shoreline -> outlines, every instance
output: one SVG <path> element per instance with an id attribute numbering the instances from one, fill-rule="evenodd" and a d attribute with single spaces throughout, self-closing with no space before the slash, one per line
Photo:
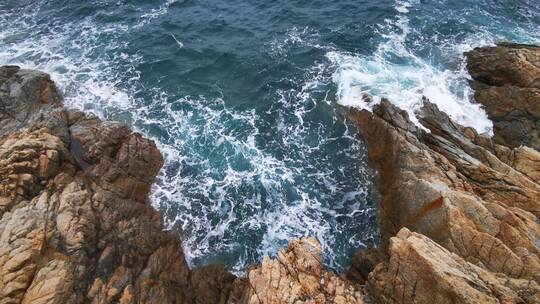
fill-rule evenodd
<path id="1" fill-rule="evenodd" d="M 150 205 L 149 192 L 164 159 L 154 143 L 119 123 L 104 121 L 78 111 L 64 109 L 60 94 L 46 73 L 6 66 L 0 68 L 1 123 L 0 134 L 0 274 L 0 303 L 366 303 L 479 303 L 540 303 L 540 132 L 540 47 L 517 44 L 501 44 L 495 47 L 478 48 L 466 54 L 476 100 L 482 104 L 495 125 L 493 138 L 457 124 L 426 99 L 417 117 L 429 133 L 412 123 L 407 113 L 384 100 L 370 111 L 349 110 L 350 119 L 357 124 L 361 136 L 368 145 L 369 159 L 378 172 L 381 201 L 379 206 L 380 244 L 378 248 L 359 251 L 353 258 L 351 269 L 341 276 L 323 268 L 321 245 L 313 238 L 294 240 L 272 260 L 265 257 L 260 265 L 249 266 L 246 278 L 238 278 L 216 264 L 189 270 L 182 251 L 181 236 L 164 230 L 162 216 Z"/>

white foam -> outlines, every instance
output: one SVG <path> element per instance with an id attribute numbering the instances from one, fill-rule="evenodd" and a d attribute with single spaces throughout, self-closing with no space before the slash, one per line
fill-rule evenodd
<path id="1" fill-rule="evenodd" d="M 277 99 L 265 114 L 252 111 L 237 111 L 228 107 L 223 99 L 200 96 L 174 98 L 156 88 L 146 88 L 138 82 L 139 73 L 135 67 L 142 61 L 138 56 L 121 52 L 125 47 L 121 34 L 134 28 L 119 23 L 97 28 L 91 20 L 78 20 L 76 24 L 62 24 L 47 34 L 34 35 L 8 45 L 0 45 L 0 62 L 19 64 L 49 72 L 65 93 L 68 106 L 93 111 L 102 117 L 111 114 L 126 116 L 139 131 L 145 132 L 147 126 L 157 127 L 165 135 L 155 139 L 167 162 L 152 192 L 152 203 L 165 213 L 168 227 L 178 226 L 184 231 L 183 247 L 189 263 L 210 255 L 240 251 L 235 268 L 238 272 L 264 254 L 273 255 L 292 238 L 310 235 L 316 237 L 323 243 L 328 265 L 336 267 L 337 239 L 346 228 L 339 224 L 345 219 L 364 219 L 376 211 L 364 205 L 369 181 L 352 190 L 342 186 L 342 180 L 332 174 L 350 175 L 348 167 L 359 171 L 358 176 L 369 176 L 369 172 L 358 159 L 366 151 L 357 140 L 355 130 L 347 130 L 340 138 L 349 140 L 351 144 L 336 151 L 345 159 L 356 160 L 330 167 L 326 159 L 316 159 L 311 155 L 325 145 L 333 145 L 338 139 L 319 135 L 308 116 L 320 101 L 330 104 L 335 101 L 328 97 L 329 83 L 337 85 L 340 104 L 369 108 L 383 97 L 387 97 L 412 114 L 424 94 L 461 123 L 483 130 L 491 126 L 482 110 L 471 102 L 462 61 L 456 69 L 440 69 L 429 64 L 407 48 L 406 42 L 412 32 L 409 17 L 418 1 L 396 1 L 396 16 L 381 27 L 381 36 L 385 38 L 374 54 L 365 56 L 341 51 L 332 46 L 320 46 L 318 31 L 308 27 L 290 29 L 282 40 L 275 40 L 270 43 L 270 53 L 276 57 L 286 56 L 291 47 L 312 47 L 327 51 L 327 60 L 317 61 L 301 80 L 287 79 L 283 81 L 295 83 L 294 89 L 276 91 Z M 259 127 L 264 115 L 275 114 L 278 118 L 270 132 L 275 132 L 281 145 L 298 150 L 300 154 L 277 157 L 258 143 L 264 129 Z M 21 18 L 12 25 L 15 16 L 1 18 L 3 26 L 9 18 L 11 25 L 0 27 L 0 38 L 37 28 L 33 17 Z M 461 52 L 486 42 L 493 43 L 488 32 L 484 41 L 472 38 L 448 49 L 448 53 L 459 58 Z M 234 234 L 255 234 L 262 233 L 262 239 L 256 251 L 241 247 Z M 168 1 L 141 17 L 139 26 L 166 14 L 174 1 Z M 375 235 L 376 231 L 363 231 L 349 237 L 350 247 L 359 247 L 366 238 Z M 313 195 L 308 187 L 310 182 L 328 193 Z M 373 104 L 368 105 L 360 101 L 364 93 L 375 96 Z M 215 159 L 197 149 L 214 146 Z M 234 159 L 243 159 L 249 168 L 243 169 L 235 166 Z M 142 91 L 152 97 L 138 101 L 134 96 Z M 286 194 L 286 185 L 293 189 L 296 199 L 290 199 Z M 105 46 L 98 41 L 108 34 L 109 45 Z M 227 162 L 225 167 L 215 165 L 216 159 Z M 247 188 L 251 189 L 239 199 L 236 195 Z M 307 140 L 310 135 L 316 136 L 315 145 Z M 333 115 L 333 123 L 342 123 L 342 119 Z M 180 48 L 184 44 L 171 35 Z M 108 48 L 104 55 L 99 52 L 102 47 Z M 227 123 L 242 127 L 232 129 Z M 246 212 L 252 215 L 240 220 Z"/>
<path id="2" fill-rule="evenodd" d="M 151 9 L 150 12 L 144 13 L 140 18 L 140 22 L 134 27 L 140 27 L 145 25 L 154 19 L 155 19 L 168 13 L 170 6 L 178 2 L 182 2 L 185 0 L 166 0 L 165 3 L 154 9 Z"/>
<path id="3" fill-rule="evenodd" d="M 184 44 L 180 41 L 172 34 L 171 35 L 172 37 L 180 48 L 183 48 L 184 46 Z"/>
<path id="4" fill-rule="evenodd" d="M 329 45 L 323 45 L 319 44 L 320 35 L 318 31 L 308 26 L 298 28 L 300 27 L 293 27 L 285 32 L 285 38 L 275 39 L 268 44 L 269 48 L 269 54 L 275 57 L 279 57 L 280 58 L 288 56 L 288 52 L 290 48 L 297 47 L 310 47 L 329 50 L 333 49 L 333 47 Z"/>
<path id="5" fill-rule="evenodd" d="M 155 107 L 164 109 L 167 118 L 159 120 L 160 127 L 170 133 L 171 143 L 158 143 L 166 156 L 168 167 L 180 166 L 199 168 L 196 176 L 187 176 L 180 170 L 162 170 L 159 180 L 168 182 L 156 184 L 153 194 L 153 200 L 160 209 L 179 208 L 177 217 L 168 220 L 168 226 L 180 225 L 184 233 L 183 245 L 189 262 L 220 252 L 241 251 L 233 270 L 240 274 L 245 271 L 246 261 L 252 261 L 266 255 L 274 255 L 280 247 L 288 243 L 290 239 L 309 235 L 317 237 L 325 247 L 329 264 L 334 267 L 341 267 L 335 260 L 336 253 L 333 245 L 339 228 L 328 219 L 336 216 L 337 212 L 327 206 L 335 202 L 327 197 L 319 198 L 301 185 L 297 185 L 292 189 L 301 199 L 292 201 L 286 195 L 284 185 L 295 185 L 295 179 L 300 177 L 306 180 L 306 184 L 319 180 L 339 199 L 342 185 L 331 177 L 333 171 L 339 168 L 325 166 L 316 175 L 304 171 L 319 160 L 309 158 L 308 152 L 319 148 L 304 143 L 308 126 L 304 118 L 315 101 L 310 92 L 317 91 L 324 72 L 323 64 L 312 69 L 298 90 L 278 90 L 280 99 L 275 102 L 276 108 L 282 118 L 276 130 L 287 147 L 298 149 L 303 155 L 298 160 L 287 157 L 279 159 L 257 145 L 256 138 L 259 134 L 258 122 L 263 119 L 253 110 L 238 112 L 227 108 L 222 99 L 207 100 L 203 97 L 181 99 L 173 103 L 156 101 Z M 250 168 L 246 170 L 233 169 L 230 164 L 223 172 L 206 159 L 199 158 L 196 146 L 202 142 L 225 151 L 233 151 L 222 155 L 228 161 L 240 155 L 249 162 Z M 262 239 L 255 251 L 241 246 L 231 234 L 256 235 L 262 230 Z M 344 135 L 351 140 L 351 145 L 341 153 L 356 158 L 361 148 L 353 133 Z M 343 200 L 347 201 L 353 196 L 360 200 L 365 199 L 368 183 L 349 193 L 343 193 Z M 371 232 L 365 232 L 362 237 L 354 237 L 349 240 L 351 246 L 361 246 L 363 238 L 372 236 Z M 235 194 L 260 184 L 265 190 L 252 190 L 239 201 Z M 236 126 L 241 126 L 245 133 L 239 134 L 224 125 L 223 121 Z M 144 116 L 145 124 L 157 123 L 153 118 Z M 334 139 L 321 138 L 318 142 L 322 145 Z M 180 205 L 158 206 L 165 202 L 175 202 Z M 181 104 L 188 107 L 180 112 L 176 106 Z M 350 207 L 342 206 L 347 214 L 352 214 Z M 304 159 L 303 167 L 299 166 L 300 159 Z M 238 218 L 238 212 L 244 213 L 242 218 Z M 261 193 L 266 193 L 266 199 L 261 198 Z M 364 210 L 366 206 L 354 207 Z M 348 168 L 352 164 L 342 163 Z M 296 122 L 291 123 L 294 116 Z"/>
<path id="6" fill-rule="evenodd" d="M 407 111 L 412 121 L 419 124 L 414 112 L 422 106 L 422 96 L 426 97 L 460 124 L 472 127 L 481 132 L 491 133 L 492 123 L 480 105 L 472 102 L 472 93 L 467 82 L 468 76 L 465 70 L 464 60 L 461 54 L 467 48 L 463 45 L 459 46 L 452 55 L 460 58 L 461 63 L 457 69 L 440 69 L 414 54 L 405 43 L 410 31 L 408 14 L 411 8 L 419 2 L 407 1 L 396 1 L 397 17 L 392 20 L 387 20 L 381 31 L 381 36 L 387 40 L 380 44 L 374 54 L 366 55 L 353 54 L 337 51 L 329 51 L 326 56 L 335 67 L 333 78 L 338 88 L 338 102 L 342 105 L 370 110 L 382 98 L 386 98 L 401 108 Z M 363 100 L 365 95 L 373 96 L 373 100 L 370 104 Z"/>

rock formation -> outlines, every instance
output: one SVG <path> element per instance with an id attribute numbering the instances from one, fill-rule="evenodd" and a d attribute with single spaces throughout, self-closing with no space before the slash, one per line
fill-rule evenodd
<path id="1" fill-rule="evenodd" d="M 476 100 L 484 105 L 494 124 L 494 137 L 460 126 L 427 99 L 416 115 L 424 129 L 413 124 L 406 113 L 384 100 L 371 111 L 350 110 L 350 118 L 356 123 L 369 149 L 369 158 L 379 174 L 381 243 L 379 247 L 360 251 L 353 257 L 350 271 L 342 276 L 322 268 L 322 246 L 313 238 L 294 240 L 273 259 L 264 258 L 262 264 L 249 267 L 246 278 L 237 278 L 217 264 L 190 270 L 183 255 L 179 233 L 164 231 L 160 215 L 149 205 L 148 194 L 163 160 L 155 144 L 119 123 L 101 121 L 95 117 L 64 108 L 56 87 L 46 74 L 10 66 L 0 67 L 0 303 L 365 303 L 540 303 L 540 47 L 503 44 L 496 47 L 482 48 L 466 53 Z"/>
<path id="2" fill-rule="evenodd" d="M 540 47 L 536 46 L 513 44 L 506 43 L 495 47 L 480 48 L 467 53 L 469 71 L 474 80 L 471 84 L 475 92 L 475 99 L 484 105 L 489 118 L 494 122 L 495 131 L 494 142 L 513 148 L 524 145 L 540 151 L 540 90 Z"/>
<path id="3" fill-rule="evenodd" d="M 250 270 L 248 276 L 249 286 L 246 298 L 250 304 L 292 303 L 303 303 L 322 304 L 326 303 L 351 304 L 357 304 L 364 303 L 364 295 L 359 286 L 347 281 L 333 273 L 323 270 L 321 245 L 313 238 L 292 241 L 287 251 L 280 251 L 276 260 L 271 260 L 265 256 L 261 266 Z"/>
<path id="4" fill-rule="evenodd" d="M 219 297 L 221 292 L 228 294 L 235 277 L 227 273 L 222 267 L 212 266 L 212 278 L 220 278 L 219 282 L 200 276 L 205 268 L 190 272 L 185 261 L 178 233 L 164 232 L 160 215 L 149 205 L 148 196 L 152 182 L 164 162 L 155 144 L 118 123 L 102 122 L 97 118 L 75 111 L 68 111 L 62 107 L 60 95 L 47 74 L 6 65 L 0 69 L 0 303 L 191 303 L 204 295 L 205 303 L 217 303 L 213 297 Z"/>
<path id="5" fill-rule="evenodd" d="M 66 110 L 61 103 L 61 96 L 47 74 L 11 66 L 0 67 L 0 303 L 238 303 L 286 303 L 303 300 L 307 303 L 325 303 L 331 301 L 346 303 L 360 303 L 362 298 L 356 287 L 330 272 L 323 271 L 321 245 L 310 239 L 294 242 L 287 252 L 281 253 L 279 262 L 266 260 L 261 269 L 250 271 L 250 280 L 239 279 L 217 264 L 191 270 L 187 267 L 178 232 L 164 232 L 161 216 L 149 205 L 148 196 L 151 185 L 164 162 L 155 144 L 119 123 L 102 121 L 78 111 Z M 249 280 L 254 289 L 244 288 Z M 313 302 L 307 300 L 312 294 L 316 296 Z"/>
<path id="6" fill-rule="evenodd" d="M 520 144 L 530 144 L 537 149 L 537 130 L 531 125 L 540 121 L 537 99 L 540 48 L 506 44 L 498 47 L 476 49 L 468 54 L 477 100 L 485 105 L 489 115 L 494 119 L 495 131 L 494 140 L 484 134 L 477 134 L 473 129 L 460 126 L 426 99 L 417 117 L 427 131 L 412 124 L 406 112 L 400 110 L 387 101 L 383 101 L 372 111 L 353 111 L 351 115 L 368 145 L 370 159 L 379 172 L 381 241 L 380 251 L 386 256 L 385 261 L 377 265 L 369 275 L 367 284 L 370 294 L 381 303 L 540 303 L 540 179 L 540 152 Z M 532 128 L 533 132 L 521 132 L 518 137 L 509 134 L 513 119 L 519 119 L 519 124 Z M 496 120 L 494 114 L 516 105 L 520 110 L 507 111 L 502 120 Z M 365 258 L 353 262 L 353 272 L 366 268 Z"/>

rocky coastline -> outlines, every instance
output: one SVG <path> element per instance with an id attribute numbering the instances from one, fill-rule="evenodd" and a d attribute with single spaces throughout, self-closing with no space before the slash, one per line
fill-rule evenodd
<path id="1" fill-rule="evenodd" d="M 9 66 L 0 67 L 0 303 L 347 303 L 540 303 L 540 47 L 515 44 L 501 44 L 495 47 L 478 48 L 466 54 L 476 100 L 483 105 L 494 126 L 493 137 L 459 125 L 427 99 L 417 116 L 424 129 L 413 124 L 406 113 L 384 100 L 371 111 L 350 110 L 349 116 L 356 124 L 369 150 L 369 159 L 379 173 L 381 243 L 379 247 L 360 251 L 352 258 L 351 269 L 345 274 L 337 274 L 322 267 L 322 247 L 314 238 L 291 240 L 289 247 L 280 251 L 276 259 L 264 258 L 261 264 L 250 267 L 245 278 L 238 278 L 218 264 L 190 270 L 186 262 L 178 233 L 164 231 L 160 214 L 151 207 L 148 196 L 152 184 L 163 163 L 163 158 L 154 143 L 119 123 L 102 121 L 95 117 L 63 107 L 60 93 L 46 73 Z"/>

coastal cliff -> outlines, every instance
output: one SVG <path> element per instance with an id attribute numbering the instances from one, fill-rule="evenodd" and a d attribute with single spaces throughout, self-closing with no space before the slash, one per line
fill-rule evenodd
<path id="1" fill-rule="evenodd" d="M 47 74 L 5 65 L 0 71 L 0 303 L 362 303 L 372 301 L 376 303 L 540 303 L 540 69 L 540 47 L 501 43 L 498 47 L 478 48 L 466 54 L 476 100 L 483 104 L 494 125 L 494 138 L 459 125 L 426 99 L 417 116 L 423 128 L 413 124 L 406 113 L 384 100 L 371 111 L 350 110 L 349 116 L 356 124 L 369 149 L 369 159 L 379 174 L 381 243 L 379 247 L 360 251 L 353 257 L 351 269 L 343 276 L 322 268 L 322 246 L 314 239 L 291 240 L 289 247 L 279 252 L 276 259 L 264 258 L 262 264 L 249 267 L 246 278 L 237 278 L 217 264 L 190 270 L 183 256 L 180 233 L 164 231 L 161 216 L 149 204 L 148 193 L 164 160 L 154 143 L 119 123 L 104 122 L 93 116 L 63 108 L 61 95 Z"/>
<path id="2" fill-rule="evenodd" d="M 193 272 L 189 270 L 181 248 L 179 234 L 165 231 L 159 213 L 150 206 L 148 196 L 152 182 L 163 164 L 163 159 L 155 144 L 121 124 L 112 122 L 102 122 L 98 118 L 64 108 L 55 85 L 46 74 L 10 66 L 0 68 L 0 285 L 0 303 L 189 303 L 202 297 L 212 304 L 222 290 L 228 292 L 235 277 L 220 267 L 203 268 Z M 212 277 L 201 276 L 206 270 Z"/>
<path id="3" fill-rule="evenodd" d="M 484 105 L 489 117 L 493 120 L 495 137 L 491 138 L 487 135 L 459 125 L 426 99 L 416 115 L 424 128 L 413 125 L 407 114 L 386 101 L 382 101 L 373 111 L 353 111 L 350 116 L 356 123 L 369 148 L 369 158 L 379 173 L 381 242 L 379 255 L 383 255 L 382 262 L 370 268 L 373 254 L 359 253 L 353 261 L 352 273 L 369 273 L 366 279 L 370 294 L 380 303 L 540 303 L 540 154 L 538 150 L 538 129 L 533 126 L 540 120 L 539 112 L 540 48 L 513 44 L 502 44 L 496 47 L 478 48 L 466 54 L 476 100 Z"/>

